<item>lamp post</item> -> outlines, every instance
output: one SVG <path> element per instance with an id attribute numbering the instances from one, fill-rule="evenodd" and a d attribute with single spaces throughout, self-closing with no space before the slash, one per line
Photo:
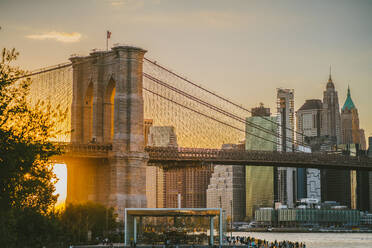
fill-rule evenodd
<path id="1" fill-rule="evenodd" d="M 230 237 L 232 241 L 232 234 L 233 220 L 233 203 L 231 199 L 230 201 L 231 212 L 230 225 Z"/>

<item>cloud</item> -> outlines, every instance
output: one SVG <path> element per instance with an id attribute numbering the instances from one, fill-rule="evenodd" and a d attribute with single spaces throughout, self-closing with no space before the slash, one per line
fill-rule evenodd
<path id="1" fill-rule="evenodd" d="M 126 9 L 131 10 L 136 10 L 142 8 L 144 5 L 144 1 L 142 0 L 109 0 L 109 2 L 112 6 L 117 7 L 122 6 Z"/>
<path id="2" fill-rule="evenodd" d="M 117 0 L 119 1 L 111 1 L 111 5 L 114 6 L 119 6 L 124 4 L 124 1 L 123 1 Z"/>
<path id="3" fill-rule="evenodd" d="M 50 39 L 55 40 L 61 42 L 68 43 L 79 42 L 82 36 L 80 33 L 75 32 L 69 33 L 52 31 L 50 32 L 48 32 L 41 34 L 27 35 L 26 38 L 37 40 L 45 40 Z"/>

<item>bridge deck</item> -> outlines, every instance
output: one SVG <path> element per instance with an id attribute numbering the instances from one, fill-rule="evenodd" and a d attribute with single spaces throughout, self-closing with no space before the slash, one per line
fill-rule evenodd
<path id="1" fill-rule="evenodd" d="M 271 151 L 259 151 L 231 150 L 192 148 L 180 148 L 158 147 L 146 147 L 145 150 L 149 155 L 148 165 L 153 165 L 169 167 L 176 167 L 199 166 L 204 164 L 237 165 L 272 166 L 285 167 L 318 168 L 336 169 L 372 170 L 372 159 L 367 157 L 361 157 L 347 156 L 333 153 L 286 153 Z M 112 144 L 83 144 L 59 143 L 65 153 L 60 158 L 67 157 L 109 158 L 109 153 L 112 149 Z"/>

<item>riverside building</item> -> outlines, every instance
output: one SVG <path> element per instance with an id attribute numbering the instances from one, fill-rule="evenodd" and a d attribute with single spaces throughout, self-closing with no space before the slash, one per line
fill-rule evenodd
<path id="1" fill-rule="evenodd" d="M 282 208 L 277 210 L 270 208 L 263 208 L 255 211 L 255 220 L 263 226 L 297 227 L 310 227 L 314 226 L 318 227 L 341 226 L 339 227 L 349 226 L 349 227 L 361 225 L 361 212 L 357 210 L 346 209 L 346 207 L 340 206 L 333 202 L 326 203 L 321 204 L 323 208 L 298 208 L 294 209 Z"/>
<path id="2" fill-rule="evenodd" d="M 249 220 L 253 220 L 255 211 L 256 210 L 263 207 L 270 207 L 274 206 L 275 190 L 274 191 L 275 183 L 274 184 L 275 167 L 249 166 L 248 164 L 245 168 L 246 188 L 246 215 Z M 277 151 L 277 147 L 275 143 L 277 139 L 275 135 L 277 132 L 277 116 L 270 116 L 270 108 L 265 108 L 262 103 L 261 107 L 252 108 L 252 116 L 246 119 L 246 135 L 245 150 Z M 259 126 L 269 131 L 267 133 L 252 126 Z M 263 137 L 265 139 L 257 138 L 259 137 Z"/>
<path id="3" fill-rule="evenodd" d="M 232 217 L 233 221 L 236 222 L 243 221 L 245 218 L 245 168 L 244 166 L 228 165 L 215 165 L 213 173 L 210 180 L 207 191 L 207 208 L 221 208 L 225 211 L 226 215 L 229 219 Z M 234 144 L 224 144 L 221 149 L 242 149 L 241 146 Z"/>
<path id="4" fill-rule="evenodd" d="M 322 110 L 323 108 L 321 100 L 317 99 L 306 100 L 306 101 L 299 109 L 296 113 L 297 125 L 297 142 L 301 144 L 305 143 L 310 145 L 312 151 L 316 151 L 320 150 L 321 142 L 322 114 L 323 114 Z M 313 198 L 321 200 L 321 187 L 320 170 L 314 169 L 297 168 L 297 199 L 306 198 Z"/>
<path id="5" fill-rule="evenodd" d="M 281 152 L 292 152 L 294 147 L 294 89 L 283 89 L 279 88 L 277 91 L 277 127 L 279 136 L 277 139 L 278 143 L 277 150 Z M 292 208 L 296 201 L 296 168 L 279 167 L 276 174 L 277 199 L 274 200 Z"/>

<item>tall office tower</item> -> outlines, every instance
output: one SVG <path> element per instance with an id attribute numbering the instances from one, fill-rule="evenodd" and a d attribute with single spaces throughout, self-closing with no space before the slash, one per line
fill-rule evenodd
<path id="1" fill-rule="evenodd" d="M 372 191 L 371 185 L 372 187 L 372 174 L 371 172 L 361 171 L 356 171 L 356 209 L 363 211 L 370 211 L 372 207 L 370 204 L 371 204 Z"/>
<path id="2" fill-rule="evenodd" d="M 147 208 L 161 208 L 165 207 L 165 172 L 161 167 L 151 166 L 146 167 L 146 186 Z M 151 126 L 153 122 L 149 120 L 145 120 L 145 136 L 149 137 L 145 142 L 148 146 L 165 147 L 178 147 L 177 142 L 177 138 L 173 127 L 169 126 Z"/>
<path id="3" fill-rule="evenodd" d="M 278 132 L 280 138 L 278 138 L 278 151 L 287 152 L 292 152 L 294 145 L 294 89 L 277 89 L 277 112 Z M 282 204 L 286 204 L 289 208 L 293 208 L 296 200 L 296 169 L 292 168 L 278 167 L 277 178 L 278 199 Z"/>
<path id="4" fill-rule="evenodd" d="M 366 142 L 365 132 L 364 129 L 359 129 L 360 137 L 360 149 L 363 150 L 367 150 L 368 148 Z"/>
<path id="5" fill-rule="evenodd" d="M 297 132 L 296 136 L 297 142 L 309 144 L 313 150 L 320 150 L 319 140 L 321 136 L 322 120 L 322 104 L 321 100 L 317 99 L 312 99 L 308 100 L 300 107 L 296 113 L 297 123 Z"/>
<path id="6" fill-rule="evenodd" d="M 359 155 L 359 150 L 366 150 L 366 147 L 364 134 L 364 130 L 359 128 L 359 120 L 358 111 L 351 97 L 350 88 L 348 87 L 347 97 L 341 111 L 342 143 L 348 145 L 346 146 L 350 148 L 355 143 L 356 151 Z M 351 207 L 366 211 L 369 210 L 369 177 L 368 173 L 351 171 Z"/>
<path id="7" fill-rule="evenodd" d="M 331 141 L 333 145 L 340 144 L 341 142 L 341 127 L 340 114 L 339 107 L 338 94 L 336 90 L 330 73 L 328 83 L 327 81 L 326 89 L 323 95 L 323 116 L 322 135 L 328 136 Z"/>
<path id="8" fill-rule="evenodd" d="M 358 111 L 354 104 L 353 100 L 352 100 L 350 92 L 350 88 L 348 88 L 347 97 L 341 111 L 342 135 L 342 144 L 358 144 L 357 147 L 362 150 L 366 149 L 365 141 L 365 137 L 360 137 L 362 135 L 364 136 L 364 130 L 359 129 L 359 120 Z"/>
<path id="9" fill-rule="evenodd" d="M 321 137 L 322 115 L 322 108 L 323 108 L 321 100 L 316 99 L 307 100 L 299 109 L 296 113 L 297 125 L 297 142 L 301 144 L 304 143 L 310 146 L 312 151 L 320 150 L 321 145 L 322 141 Z M 297 168 L 297 199 L 306 198 L 315 198 L 321 201 L 321 189 L 320 170 L 316 169 L 311 169 Z"/>
<path id="10" fill-rule="evenodd" d="M 252 166 L 245 166 L 246 186 L 246 211 L 247 219 L 252 220 L 254 217 L 254 211 L 262 207 L 273 207 L 274 205 L 275 194 L 274 183 L 274 176 L 276 168 L 272 167 Z M 260 107 L 254 108 L 252 110 L 252 117 L 248 117 L 246 120 L 246 138 L 245 149 L 248 150 L 276 151 L 277 147 L 276 143 L 277 139 L 276 135 L 277 131 L 277 117 L 270 117 L 270 108 L 264 108 L 262 104 Z M 265 132 L 256 128 L 255 126 L 259 126 L 269 131 Z M 259 137 L 265 138 L 263 139 L 257 137 Z"/>
<path id="11" fill-rule="evenodd" d="M 323 96 L 323 114 L 322 131 L 321 135 L 327 138 L 324 142 L 330 144 L 325 150 L 332 150 L 337 145 L 341 143 L 341 123 L 339 107 L 338 95 L 330 73 Z M 349 171 L 325 169 L 321 171 L 321 195 L 322 201 L 336 201 L 351 208 L 351 175 Z"/>

